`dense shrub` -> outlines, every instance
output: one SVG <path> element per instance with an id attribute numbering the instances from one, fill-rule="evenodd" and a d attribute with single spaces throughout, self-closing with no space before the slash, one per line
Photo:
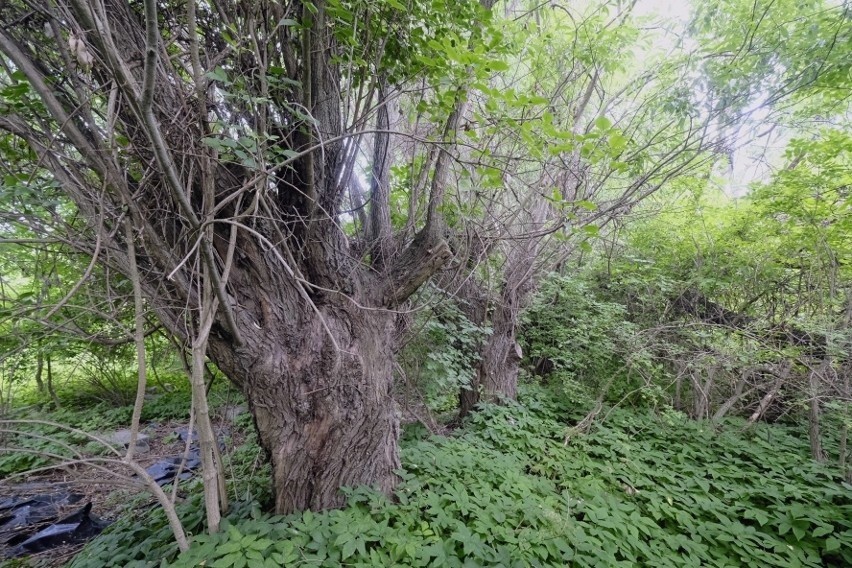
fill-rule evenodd
<path id="1" fill-rule="evenodd" d="M 594 287 L 580 279 L 551 274 L 543 283 L 529 308 L 524 314 L 521 335 L 528 366 L 552 382 L 562 382 L 569 391 L 575 390 L 577 382 L 594 395 L 606 388 L 609 398 L 617 400 L 645 385 L 639 378 L 647 374 L 653 362 L 637 336 L 638 326 L 628 321 L 625 306 L 599 298 Z"/>
<path id="2" fill-rule="evenodd" d="M 418 312 L 411 326 L 412 334 L 399 355 L 400 368 L 405 374 L 405 387 L 418 390 L 428 406 L 434 410 L 443 411 L 455 409 L 459 388 L 466 388 L 472 383 L 481 345 L 491 332 L 490 328 L 474 324 L 453 303 L 446 303 L 431 309 Z"/>

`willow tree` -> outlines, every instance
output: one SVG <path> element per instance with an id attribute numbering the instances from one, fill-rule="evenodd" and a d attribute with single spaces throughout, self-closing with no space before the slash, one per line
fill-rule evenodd
<path id="1" fill-rule="evenodd" d="M 589 248 L 601 227 L 628 214 L 634 207 L 676 177 L 703 168 L 716 159 L 720 144 L 710 125 L 722 118 L 716 109 L 703 113 L 690 98 L 690 63 L 683 55 L 646 50 L 641 64 L 631 51 L 641 48 L 640 33 L 632 13 L 636 3 L 599 2 L 582 6 L 542 5 L 531 11 L 517 10 L 512 15 L 524 28 L 523 48 L 515 62 L 518 72 L 493 77 L 488 96 L 473 97 L 472 121 L 493 126 L 466 133 L 478 142 L 477 152 L 493 157 L 488 168 L 480 172 L 469 199 L 489 212 L 456 233 L 468 262 L 453 274 L 440 279 L 443 289 L 455 297 L 469 321 L 491 331 L 481 342 L 472 380 L 460 390 L 460 415 L 467 415 L 482 399 L 491 402 L 516 398 L 522 352 L 517 338 L 521 314 L 544 274 L 562 269 L 568 259 Z"/>
<path id="2" fill-rule="evenodd" d="M 99 0 L 13 1 L 0 5 L 1 129 L 7 133 L 4 151 L 28 154 L 31 172 L 47 172 L 72 205 L 64 213 L 85 219 L 85 228 L 61 237 L 78 250 L 93 253 L 113 271 L 130 275 L 133 249 L 146 302 L 170 332 L 197 347 L 205 337 L 208 357 L 245 393 L 262 443 L 272 462 L 276 509 L 278 513 L 338 506 L 344 501 L 339 487 L 366 484 L 390 491 L 398 465 L 398 417 L 391 396 L 394 316 L 398 307 L 450 257 L 442 212 L 455 135 L 466 97 L 466 77 L 490 71 L 487 54 L 475 42 L 499 41 L 488 34 L 490 2 L 402 4 L 395 0 L 361 5 L 332 0 L 246 3 Z M 389 206 L 388 108 L 397 86 L 419 77 L 443 86 L 430 117 L 435 150 L 424 174 L 427 190 L 412 206 L 421 220 L 395 232 Z M 344 205 L 362 154 L 370 154 L 369 222 L 364 231 L 347 231 L 353 216 Z M 479 53 L 481 60 L 453 66 L 437 50 L 454 48 L 460 40 Z"/>
<path id="3" fill-rule="evenodd" d="M 585 237 L 597 235 L 600 226 L 626 216 L 637 204 L 673 180 L 689 174 L 709 177 L 713 165 L 725 161 L 761 129 L 810 97 L 823 114 L 835 114 L 848 106 L 848 58 L 839 46 L 849 43 L 849 7 L 814 0 L 806 2 L 718 0 L 697 5 L 689 29 L 692 45 L 659 36 L 661 46 L 672 44 L 666 53 L 642 46 L 649 36 L 633 13 L 636 3 L 590 3 L 581 7 L 555 4 L 512 14 L 533 32 L 516 64 L 519 72 L 495 78 L 495 91 L 530 93 L 549 102 L 545 110 L 535 111 L 534 106 L 507 99 L 509 110 L 496 117 L 488 115 L 494 97 L 484 102 L 480 121 L 499 125 L 499 134 L 481 142 L 501 162 L 492 166 L 509 173 L 495 185 L 502 192 L 488 203 L 491 219 L 504 220 L 462 239 L 472 244 L 472 258 L 488 258 L 488 262 L 473 263 L 445 288 L 457 295 L 470 320 L 493 331 L 483 343 L 472 387 L 461 390 L 461 412 L 465 414 L 483 397 L 490 401 L 515 397 L 521 355 L 516 339 L 520 313 L 542 272 L 555 269 Z"/>

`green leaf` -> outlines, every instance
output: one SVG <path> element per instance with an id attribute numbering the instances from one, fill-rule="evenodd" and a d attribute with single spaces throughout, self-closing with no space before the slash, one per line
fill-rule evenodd
<path id="1" fill-rule="evenodd" d="M 628 141 L 626 137 L 619 133 L 614 133 L 609 135 L 608 140 L 611 149 L 613 154 L 617 156 L 624 150 L 627 145 Z"/>
<path id="2" fill-rule="evenodd" d="M 841 543 L 839 539 L 835 537 L 828 537 L 825 542 L 825 552 L 832 552 L 840 549 Z"/>
<path id="3" fill-rule="evenodd" d="M 230 554 L 242 550 L 242 545 L 240 541 L 230 541 L 223 544 L 216 549 L 216 555 L 222 556 Z"/>
<path id="4" fill-rule="evenodd" d="M 266 538 L 262 538 L 254 542 L 250 546 L 250 548 L 260 551 L 264 551 L 265 550 L 274 544 L 272 540 Z"/>
<path id="5" fill-rule="evenodd" d="M 345 542 L 342 548 L 341 555 L 344 560 L 350 557 L 355 553 L 357 546 L 357 542 L 354 540 L 349 540 Z"/>
<path id="6" fill-rule="evenodd" d="M 225 146 L 221 140 L 217 138 L 207 137 L 202 138 L 202 143 L 207 146 L 219 151 L 224 150 Z"/>
<path id="7" fill-rule="evenodd" d="M 221 67 L 217 67 L 215 70 L 207 72 L 204 76 L 209 79 L 223 83 L 228 83 L 228 78 L 226 72 Z"/>
<path id="8" fill-rule="evenodd" d="M 212 564 L 212 568 L 238 568 L 238 563 L 241 562 L 243 567 L 245 564 L 245 559 L 241 553 L 232 553 L 218 559 Z"/>
<path id="9" fill-rule="evenodd" d="M 562 194 L 560 189 L 556 187 L 553 188 L 552 194 L 550 198 L 553 202 L 558 204 L 563 202 L 563 199 Z"/>

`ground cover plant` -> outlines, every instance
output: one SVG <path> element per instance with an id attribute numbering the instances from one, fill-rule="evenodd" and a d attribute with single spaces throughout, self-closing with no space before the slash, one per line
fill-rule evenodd
<path id="1" fill-rule="evenodd" d="M 197 498 L 182 506 L 188 530 L 196 533 L 190 551 L 179 555 L 161 513 L 153 512 L 145 522 L 123 521 L 93 542 L 69 565 L 75 568 L 102 566 L 342 566 L 846 566 L 852 563 L 852 487 L 844 482 L 838 470 L 809 460 L 808 442 L 796 428 L 764 424 L 745 430 L 743 421 L 731 420 L 715 425 L 693 421 L 676 412 L 610 409 L 605 422 L 593 424 L 587 435 L 568 428 L 584 416 L 541 389 L 527 389 L 517 404 L 485 406 L 462 428 L 447 436 L 426 436 L 417 428 L 403 437 L 403 480 L 392 499 L 365 488 L 349 490 L 348 506 L 340 510 L 270 517 L 256 503 L 237 506 L 219 534 L 205 535 Z"/>

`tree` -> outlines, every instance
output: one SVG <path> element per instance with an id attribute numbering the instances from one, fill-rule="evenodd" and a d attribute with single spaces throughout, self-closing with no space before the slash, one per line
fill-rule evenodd
<path id="1" fill-rule="evenodd" d="M 726 197 L 703 181 L 691 180 L 698 192 L 668 199 L 667 208 L 627 231 L 628 239 L 623 252 L 610 262 L 606 276 L 607 288 L 629 306 L 632 320 L 656 335 L 654 351 L 664 373 L 656 378 L 661 386 L 674 386 L 674 406 L 687 408 L 695 418 L 720 419 L 730 411 L 740 412 L 754 420 L 787 412 L 807 414 L 813 457 L 824 461 L 827 455 L 821 423 L 825 414 L 841 423 L 841 440 L 845 439 L 843 412 L 848 399 L 849 341 L 849 224 L 848 196 L 850 139 L 848 133 L 834 127 L 809 133 L 807 138 L 790 140 L 783 167 L 768 181 L 753 184 L 750 195 L 736 200 Z M 692 392 L 692 409 L 681 403 L 681 394 Z"/>
<path id="2" fill-rule="evenodd" d="M 498 156 L 480 176 L 468 201 L 485 203 L 487 224 L 461 226 L 454 237 L 467 261 L 455 274 L 444 277 L 441 286 L 456 299 L 472 324 L 493 330 L 483 339 L 473 382 L 460 391 L 460 415 L 465 416 L 482 399 L 492 402 L 515 398 L 522 352 L 517 337 L 522 310 L 526 307 L 542 276 L 560 266 L 576 251 L 587 251 L 603 225 L 621 218 L 671 180 L 712 161 L 721 144 L 708 130 L 712 121 L 723 121 L 720 108 L 704 112 L 689 94 L 690 59 L 657 52 L 646 52 L 643 66 L 631 52 L 639 47 L 639 34 L 632 13 L 635 3 L 600 3 L 580 9 L 558 5 L 536 8 L 517 17 L 527 31 L 517 66 L 525 73 L 497 77 L 482 91 L 491 95 L 473 109 L 473 123 L 497 124 L 498 135 L 487 129 L 469 134 L 492 156 Z M 483 199 L 482 193 L 495 186 L 501 189 Z"/>
<path id="3" fill-rule="evenodd" d="M 389 157 L 387 119 L 382 118 L 394 84 L 403 82 L 432 55 L 433 72 L 447 78 L 446 64 L 429 45 L 454 44 L 464 34 L 473 51 L 479 41 L 500 42 L 487 34 L 491 3 L 461 2 L 435 15 L 433 6 L 406 7 L 395 1 L 369 6 L 322 0 L 318 2 L 210 4 L 70 0 L 53 3 L 9 2 L 0 7 L 3 96 L 0 127 L 14 142 L 3 149 L 5 154 L 31 153 L 33 159 L 20 174 L 52 179 L 75 215 L 86 221 L 61 237 L 75 249 L 96 256 L 99 263 L 129 277 L 135 260 L 147 303 L 170 333 L 193 345 L 194 363 L 206 353 L 246 395 L 263 445 L 272 461 L 276 512 L 335 507 L 344 502 L 340 487 L 367 484 L 388 492 L 396 482 L 398 419 L 391 395 L 394 315 L 400 305 L 450 257 L 442 214 L 455 135 L 464 104 L 470 66 L 458 68 L 432 117 L 438 131 L 421 222 L 406 236 L 394 237 L 388 205 L 389 189 L 382 164 Z M 375 124 L 369 230 L 347 235 L 345 203 L 361 142 Z M 44 233 L 44 228 L 30 223 L 29 230 Z"/>

